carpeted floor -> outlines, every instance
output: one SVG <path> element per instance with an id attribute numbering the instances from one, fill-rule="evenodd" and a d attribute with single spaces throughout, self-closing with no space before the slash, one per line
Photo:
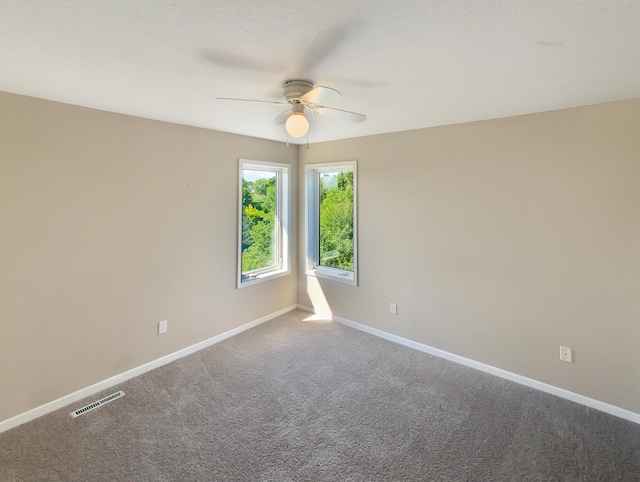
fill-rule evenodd
<path id="1" fill-rule="evenodd" d="M 0 481 L 15 481 L 431 481 L 640 481 L 640 426 L 624 420 L 333 323 L 302 321 L 308 314 L 295 311 L 73 405 L 0 434 Z M 68 412 L 120 389 L 126 391 L 126 396 L 73 420 Z"/>

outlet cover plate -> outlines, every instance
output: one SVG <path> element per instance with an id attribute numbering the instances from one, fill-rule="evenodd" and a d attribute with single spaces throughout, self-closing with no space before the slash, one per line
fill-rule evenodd
<path id="1" fill-rule="evenodd" d="M 167 320 L 163 320 L 163 321 L 158 322 L 158 334 L 162 334 L 167 332 Z"/>
<path id="2" fill-rule="evenodd" d="M 560 346 L 560 359 L 563 361 L 567 362 L 572 363 L 572 349 L 568 347 L 562 346 Z"/>

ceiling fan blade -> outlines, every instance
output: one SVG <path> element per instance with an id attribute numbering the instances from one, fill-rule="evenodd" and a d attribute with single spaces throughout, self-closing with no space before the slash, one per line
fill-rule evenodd
<path id="1" fill-rule="evenodd" d="M 290 105 L 286 102 L 274 101 L 259 100 L 249 99 L 234 98 L 216 97 L 215 100 L 224 100 L 239 101 L 250 102 L 267 103 L 280 106 L 285 106 Z"/>
<path id="2" fill-rule="evenodd" d="M 354 122 L 363 122 L 367 119 L 365 115 L 349 111 L 338 109 L 322 106 L 315 106 L 311 108 L 314 113 L 342 119 L 347 121 Z"/>
<path id="3" fill-rule="evenodd" d="M 313 89 L 302 96 L 300 99 L 311 104 L 326 103 L 324 102 L 329 101 L 341 96 L 340 92 L 335 89 L 328 87 L 322 86 L 318 86 Z"/>
<path id="4" fill-rule="evenodd" d="M 268 124 L 271 125 L 281 125 L 285 123 L 291 113 L 291 111 L 290 110 L 286 110 L 281 113 Z"/>

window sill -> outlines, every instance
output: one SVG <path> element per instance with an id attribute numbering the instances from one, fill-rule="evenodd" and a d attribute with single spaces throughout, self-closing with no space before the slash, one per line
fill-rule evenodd
<path id="1" fill-rule="evenodd" d="M 288 275 L 292 272 L 288 269 L 280 269 L 263 273 L 246 278 L 240 280 L 238 284 L 238 288 L 243 288 L 281 277 Z"/>
<path id="2" fill-rule="evenodd" d="M 316 268 L 307 270 L 307 275 L 316 277 L 335 281 L 353 286 L 357 286 L 356 274 L 353 272 L 330 268 L 322 267 L 318 267 Z"/>

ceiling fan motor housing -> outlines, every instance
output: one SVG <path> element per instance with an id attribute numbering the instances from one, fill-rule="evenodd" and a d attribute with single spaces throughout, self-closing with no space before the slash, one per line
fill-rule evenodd
<path id="1" fill-rule="evenodd" d="M 298 99 L 313 89 L 313 83 L 306 80 L 292 79 L 284 82 L 284 96 L 287 101 L 291 101 L 295 99 Z"/>

